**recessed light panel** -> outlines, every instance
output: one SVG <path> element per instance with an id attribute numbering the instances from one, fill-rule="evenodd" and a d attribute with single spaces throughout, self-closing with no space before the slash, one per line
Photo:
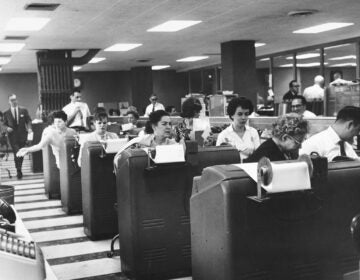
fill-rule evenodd
<path id="1" fill-rule="evenodd" d="M 189 27 L 195 25 L 199 23 L 201 23 L 201 21 L 185 20 L 171 20 L 164 23 L 147 30 L 149 32 L 175 32 Z"/>
<path id="2" fill-rule="evenodd" d="M 0 65 L 3 65 L 9 63 L 11 59 L 11 57 L 0 57 Z"/>
<path id="3" fill-rule="evenodd" d="M 152 70 L 159 70 L 163 69 L 168 68 L 171 66 L 169 65 L 154 65 L 153 67 L 152 65 Z"/>
<path id="4" fill-rule="evenodd" d="M 202 60 L 209 58 L 209 56 L 192 56 L 188 57 L 176 60 L 178 62 L 192 62 Z"/>
<path id="5" fill-rule="evenodd" d="M 25 45 L 24 43 L 0 43 L 0 52 L 16 52 L 21 50 Z"/>
<path id="6" fill-rule="evenodd" d="M 347 55 L 349 56 L 345 56 L 337 57 L 329 58 L 329 60 L 343 60 L 352 59 L 356 59 L 356 56 L 354 55 Z"/>
<path id="7" fill-rule="evenodd" d="M 296 55 L 296 59 L 307 59 L 317 57 L 321 56 L 320 55 L 319 53 L 304 53 L 306 54 Z M 285 58 L 288 60 L 292 60 L 294 58 L 291 56 Z"/>
<path id="8" fill-rule="evenodd" d="M 50 18 L 32 18 L 28 17 L 26 18 L 12 18 L 7 24 L 5 28 L 5 30 L 12 31 L 37 31 L 43 28 L 50 20 Z"/>
<path id="9" fill-rule="evenodd" d="M 105 49 L 104 51 L 115 51 L 113 52 L 120 51 L 128 51 L 132 49 L 136 48 L 142 45 L 143 44 L 133 44 L 117 43 L 119 44 L 115 44 Z"/>
<path id="10" fill-rule="evenodd" d="M 73 66 L 73 71 L 77 71 L 81 69 L 83 67 L 79 66 Z"/>
<path id="11" fill-rule="evenodd" d="M 354 67 L 358 64 L 354 63 L 339 63 L 341 64 L 335 64 L 329 66 L 331 67 Z"/>
<path id="12" fill-rule="evenodd" d="M 260 43 L 255 43 L 255 48 L 267 45 L 264 43 L 262 43 L 258 42 Z"/>
<path id="13" fill-rule="evenodd" d="M 264 59 L 260 59 L 260 61 L 269 61 L 271 59 L 269 58 L 262 58 Z"/>
<path id="14" fill-rule="evenodd" d="M 89 62 L 90 63 L 97 63 L 102 61 L 106 59 L 107 58 L 101 57 L 96 57 L 92 58 Z"/>
<path id="15" fill-rule="evenodd" d="M 300 34 L 314 34 L 328 31 L 332 30 L 349 26 L 353 25 L 355 23 L 345 23 L 329 22 L 331 23 L 327 23 L 310 27 L 308 28 L 301 29 L 294 31 L 293 32 L 293 33 Z"/>

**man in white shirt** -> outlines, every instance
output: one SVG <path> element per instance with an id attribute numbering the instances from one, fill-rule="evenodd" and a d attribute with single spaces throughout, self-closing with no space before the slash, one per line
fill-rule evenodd
<path id="1" fill-rule="evenodd" d="M 303 143 L 299 154 L 310 154 L 313 152 L 317 152 L 320 156 L 327 157 L 328 161 L 333 161 L 337 157 L 344 157 L 359 160 L 359 158 L 351 145 L 353 138 L 359 134 L 360 130 L 360 107 L 346 106 L 339 111 L 335 123 L 330 126 L 329 128 L 314 135 L 308 139 Z"/>
<path id="2" fill-rule="evenodd" d="M 295 96 L 292 101 L 291 104 L 291 108 L 292 112 L 299 114 L 299 115 L 303 116 L 304 119 L 309 118 L 315 118 L 316 116 L 313 112 L 306 110 L 306 103 L 307 105 L 306 99 L 302 96 Z"/>
<path id="3" fill-rule="evenodd" d="M 322 87 L 324 83 L 324 79 L 321 75 L 317 75 L 314 79 L 314 85 L 309 87 L 305 88 L 303 95 L 305 97 L 306 101 L 310 102 L 316 100 L 323 100 L 324 98 L 324 90 Z"/>
<path id="4" fill-rule="evenodd" d="M 151 103 L 146 107 L 145 114 L 144 116 L 147 117 L 153 112 L 159 110 L 165 110 L 165 106 L 164 108 L 163 104 L 157 102 L 158 98 L 156 94 L 152 94 L 149 99 Z"/>
<path id="5" fill-rule="evenodd" d="M 87 104 L 81 101 L 82 96 L 80 92 L 78 91 L 74 91 L 72 95 L 70 96 L 71 102 L 65 106 L 62 110 L 66 113 L 68 117 L 67 124 L 68 127 L 81 131 L 88 129 L 86 122 L 86 118 L 90 116 L 90 112 L 89 108 Z"/>

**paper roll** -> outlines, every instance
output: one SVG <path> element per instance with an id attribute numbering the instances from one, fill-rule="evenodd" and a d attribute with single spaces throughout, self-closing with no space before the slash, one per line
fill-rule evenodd
<path id="1" fill-rule="evenodd" d="M 290 163 L 283 163 L 281 164 L 271 163 L 272 171 L 272 180 L 269 185 L 266 185 L 261 182 L 261 186 L 269 193 L 274 193 L 290 191 L 303 190 L 311 188 L 309 172 L 308 166 L 306 162 L 294 162 Z"/>

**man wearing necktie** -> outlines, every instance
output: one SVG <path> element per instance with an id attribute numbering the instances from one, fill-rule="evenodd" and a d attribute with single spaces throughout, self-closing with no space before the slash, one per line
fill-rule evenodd
<path id="1" fill-rule="evenodd" d="M 302 149 L 298 152 L 301 154 L 311 154 L 311 152 L 317 152 L 320 156 L 327 157 L 328 161 L 340 160 L 345 158 L 359 160 L 358 156 L 354 150 L 352 144 L 354 137 L 359 135 L 360 129 L 360 108 L 353 106 L 346 106 L 339 111 L 335 122 L 328 128 L 314 135 L 308 139 L 302 144 Z"/>
<path id="2" fill-rule="evenodd" d="M 152 94 L 149 99 L 151 103 L 146 107 L 145 114 L 144 116 L 147 117 L 153 112 L 159 110 L 165 110 L 165 108 L 162 103 L 157 102 L 158 100 L 158 98 L 156 94 Z"/>
<path id="3" fill-rule="evenodd" d="M 4 112 L 4 124 L 6 127 L 10 144 L 14 155 L 15 166 L 17 170 L 17 178 L 20 179 L 22 178 L 22 172 L 21 170 L 22 166 L 23 158 L 16 157 L 16 154 L 20 148 L 24 147 L 26 144 L 28 133 L 32 133 L 31 119 L 27 109 L 23 107 L 18 106 L 17 98 L 15 94 L 9 95 L 9 99 L 10 108 Z"/>

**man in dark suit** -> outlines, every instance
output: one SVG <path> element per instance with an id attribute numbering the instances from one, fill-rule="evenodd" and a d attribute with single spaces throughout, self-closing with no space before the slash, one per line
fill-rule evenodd
<path id="1" fill-rule="evenodd" d="M 283 102 L 291 102 L 294 97 L 298 95 L 299 91 L 299 87 L 300 87 L 299 83 L 295 80 L 292 80 L 289 84 L 289 91 L 284 94 L 283 98 Z"/>
<path id="2" fill-rule="evenodd" d="M 27 109 L 23 107 L 18 106 L 17 98 L 15 94 L 9 95 L 9 100 L 10 108 L 4 112 L 4 124 L 6 127 L 10 144 L 12 148 L 14 155 L 15 164 L 17 171 L 17 178 L 20 179 L 22 178 L 22 171 L 21 171 L 23 159 L 22 157 L 16 157 L 16 154 L 20 148 L 24 147 L 26 144 L 28 133 L 32 133 L 31 119 Z"/>

